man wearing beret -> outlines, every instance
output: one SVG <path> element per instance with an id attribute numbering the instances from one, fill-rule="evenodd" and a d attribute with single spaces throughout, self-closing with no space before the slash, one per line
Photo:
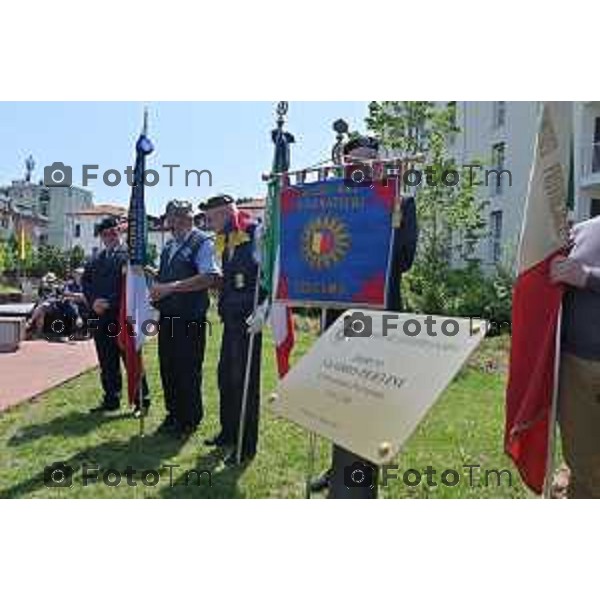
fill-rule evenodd
<path id="1" fill-rule="evenodd" d="M 206 212 L 207 226 L 217 233 L 217 251 L 222 257 L 223 278 L 219 301 L 219 313 L 223 323 L 223 334 L 218 371 L 220 399 L 220 420 L 221 430 L 215 438 L 207 441 L 207 445 L 219 446 L 226 451 L 225 465 L 232 466 L 237 463 L 236 447 L 238 441 L 245 377 L 250 341 L 247 320 L 253 313 L 258 282 L 258 263 L 255 242 L 258 223 L 245 213 L 239 210 L 233 198 L 227 195 L 219 195 L 209 199 L 199 207 Z M 257 451 L 260 395 L 261 333 L 255 333 L 252 352 L 241 454 L 242 463 L 251 460 Z M 262 302 L 264 294 L 257 299 Z"/>
<path id="2" fill-rule="evenodd" d="M 166 417 L 159 430 L 185 439 L 195 431 L 203 418 L 203 409 L 201 389 L 206 332 L 206 314 L 209 304 L 208 289 L 216 285 L 220 278 L 220 270 L 216 264 L 213 235 L 193 227 L 193 206 L 187 201 L 172 200 L 167 206 L 166 219 L 173 236 L 166 244 L 161 254 L 157 282 L 150 290 L 151 297 L 160 312 L 158 347 L 161 377 L 165 399 Z"/>
<path id="3" fill-rule="evenodd" d="M 412 265 L 416 251 L 418 232 L 415 202 L 413 197 L 403 197 L 399 213 L 393 215 L 393 228 L 390 271 L 388 277 L 385 309 L 389 311 L 402 311 L 401 290 L 401 277 Z M 344 470 L 357 462 L 364 463 L 374 474 L 376 482 L 377 466 L 339 446 L 334 445 L 332 455 L 332 467 L 312 483 L 311 490 L 315 493 L 329 488 L 329 498 L 374 498 L 377 494 L 377 485 L 371 487 L 346 487 L 344 480 Z M 353 163 L 358 171 L 363 168 L 360 161 L 376 160 L 378 156 L 379 142 L 374 138 L 361 136 L 348 141 L 343 148 L 344 161 L 346 165 L 345 176 L 347 180 L 361 181 L 365 174 L 353 172 Z M 329 328 L 345 310 L 326 309 L 325 328 Z"/>
<path id="4" fill-rule="evenodd" d="M 118 221 L 113 217 L 106 217 L 96 227 L 96 233 L 101 239 L 104 248 L 85 266 L 81 284 L 86 301 L 92 312 L 92 319 L 97 319 L 93 329 L 94 338 L 100 369 L 100 377 L 104 394 L 103 402 L 91 412 L 109 412 L 119 409 L 122 384 L 120 361 L 123 355 L 118 343 L 119 313 L 123 269 L 127 262 L 127 248 L 121 241 Z M 134 416 L 139 418 L 142 410 L 147 412 L 150 404 L 149 392 L 145 376 L 142 381 L 143 406 L 141 408 L 137 398 Z"/>

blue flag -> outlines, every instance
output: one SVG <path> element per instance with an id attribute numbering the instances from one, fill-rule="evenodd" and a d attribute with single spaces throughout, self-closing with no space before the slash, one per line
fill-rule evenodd
<path id="1" fill-rule="evenodd" d="M 147 156 L 154 150 L 152 143 L 143 133 L 139 138 L 136 145 L 136 158 L 134 172 L 134 184 L 132 188 L 128 217 L 128 235 L 129 263 L 132 265 L 145 265 L 147 261 L 147 221 L 145 205 L 144 182 L 145 161 Z"/>

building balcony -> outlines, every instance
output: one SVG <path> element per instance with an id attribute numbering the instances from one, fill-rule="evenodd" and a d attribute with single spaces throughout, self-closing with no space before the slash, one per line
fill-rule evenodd
<path id="1" fill-rule="evenodd" d="M 594 143 L 585 146 L 580 149 L 580 186 L 583 188 L 590 188 L 600 186 L 600 143 Z"/>

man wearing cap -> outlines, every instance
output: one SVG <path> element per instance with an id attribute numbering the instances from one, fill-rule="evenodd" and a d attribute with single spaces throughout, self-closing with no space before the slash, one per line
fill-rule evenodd
<path id="1" fill-rule="evenodd" d="M 81 285 L 88 305 L 92 312 L 91 318 L 96 320 L 92 328 L 100 369 L 100 377 L 104 395 L 102 403 L 90 412 L 107 412 L 119 409 L 122 386 L 120 363 L 123 353 L 118 343 L 119 315 L 123 270 L 127 261 L 127 249 L 121 240 L 118 220 L 113 217 L 106 217 L 96 227 L 96 233 L 100 238 L 104 247 L 95 257 L 86 264 L 82 277 Z M 144 375 L 142 382 L 143 407 L 140 407 L 137 398 L 134 413 L 135 418 L 141 416 L 141 411 L 147 412 L 150 404 L 149 389 Z"/>
<path id="2" fill-rule="evenodd" d="M 255 241 L 258 223 L 245 213 L 238 209 L 233 198 L 227 195 L 219 195 L 209 199 L 199 207 L 206 212 L 207 226 L 217 233 L 217 252 L 221 255 L 223 276 L 219 300 L 219 314 L 223 323 L 223 334 L 218 371 L 220 399 L 220 420 L 221 430 L 215 438 L 207 441 L 207 445 L 220 447 L 226 451 L 225 464 L 231 466 L 237 463 L 236 450 L 244 389 L 244 384 L 250 337 L 247 320 L 253 313 L 258 282 L 258 265 Z M 257 450 L 260 390 L 261 335 L 258 331 L 254 337 L 248 388 L 241 458 L 242 462 L 252 460 Z M 261 294 L 257 301 L 262 302 L 265 294 Z"/>
<path id="3" fill-rule="evenodd" d="M 187 201 L 172 200 L 167 204 L 166 219 L 173 236 L 166 244 L 161 254 L 157 282 L 150 290 L 151 297 L 160 312 L 159 345 L 160 370 L 165 400 L 166 417 L 159 430 L 180 437 L 187 437 L 195 431 L 203 417 L 202 395 L 201 390 L 206 331 L 206 314 L 209 304 L 208 289 L 218 283 L 221 272 L 216 263 L 213 236 L 193 227 L 193 206 Z"/>
<path id="4" fill-rule="evenodd" d="M 389 311 L 402 311 L 401 290 L 401 277 L 412 265 L 416 251 L 418 232 L 415 202 L 413 197 L 404 197 L 400 206 L 399 214 L 394 214 L 392 226 L 393 227 L 391 264 L 388 277 L 385 309 Z M 376 466 L 339 446 L 334 445 L 332 455 L 332 467 L 311 484 L 311 491 L 318 492 L 329 487 L 329 498 L 372 498 L 377 496 L 377 485 L 372 488 L 359 487 L 347 488 L 344 483 L 344 470 L 357 462 L 366 464 L 373 472 L 376 479 Z M 375 160 L 378 156 L 379 142 L 374 138 L 361 136 L 348 141 L 343 148 L 346 185 L 352 185 L 352 182 L 361 182 L 371 177 L 370 169 L 366 169 L 360 162 Z M 327 309 L 325 316 L 325 328 L 330 327 L 345 310 Z"/>

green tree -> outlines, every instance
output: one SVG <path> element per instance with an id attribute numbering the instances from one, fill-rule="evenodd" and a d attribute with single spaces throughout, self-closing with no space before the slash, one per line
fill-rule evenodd
<path id="1" fill-rule="evenodd" d="M 36 275 L 41 276 L 50 271 L 54 272 L 59 277 L 64 278 L 69 267 L 69 256 L 58 247 L 50 245 L 43 245 L 38 248 L 34 270 Z"/>
<path id="2" fill-rule="evenodd" d="M 19 259 L 18 242 L 16 237 L 13 233 L 5 243 L 5 271 L 9 273 L 16 273 L 19 268 Z"/>
<path id="3" fill-rule="evenodd" d="M 0 274 L 14 271 L 16 267 L 15 257 L 11 247 L 10 246 L 8 241 L 0 241 Z"/>
<path id="4" fill-rule="evenodd" d="M 410 308 L 428 313 L 443 314 L 451 310 L 454 290 L 450 282 L 453 253 L 468 263 L 477 263 L 473 253 L 486 225 L 481 213 L 486 203 L 477 199 L 477 181 L 471 174 L 473 170 L 457 164 L 448 147 L 450 138 L 457 133 L 455 105 L 450 104 L 445 108 L 426 101 L 387 101 L 370 103 L 366 125 L 384 147 L 400 155 L 421 156 L 421 162 L 414 166 L 422 175 L 421 184 L 416 187 L 415 197 L 419 226 L 419 246 L 414 265 L 402 282 L 405 299 Z M 450 173 L 458 173 L 458 182 L 454 185 L 443 184 L 443 177 L 449 182 L 456 178 Z"/>
<path id="5" fill-rule="evenodd" d="M 85 253 L 82 247 L 76 244 L 68 253 L 68 260 L 70 269 L 75 269 L 79 267 L 83 266 L 85 259 Z"/>

